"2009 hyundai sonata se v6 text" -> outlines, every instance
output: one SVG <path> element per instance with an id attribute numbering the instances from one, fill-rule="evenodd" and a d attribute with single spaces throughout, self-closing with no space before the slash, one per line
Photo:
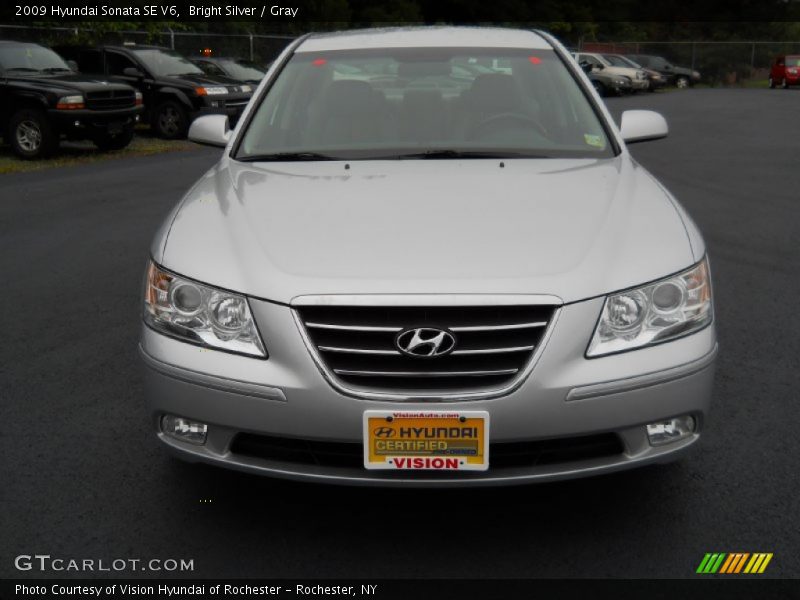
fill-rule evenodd
<path id="1" fill-rule="evenodd" d="M 629 154 L 625 144 L 665 137 L 668 125 L 657 112 L 627 111 L 618 130 L 581 69 L 555 39 L 543 32 L 471 28 L 409 28 L 308 35 L 293 42 L 273 64 L 234 131 L 218 114 L 196 119 L 189 134 L 194 141 L 225 147 L 220 161 L 199 180 L 167 218 L 155 238 L 146 275 L 140 352 L 146 367 L 146 396 L 158 438 L 182 458 L 267 475 L 335 483 L 436 486 L 512 484 L 598 474 L 677 458 L 699 439 L 708 413 L 717 348 L 709 267 L 703 237 L 680 204 Z"/>

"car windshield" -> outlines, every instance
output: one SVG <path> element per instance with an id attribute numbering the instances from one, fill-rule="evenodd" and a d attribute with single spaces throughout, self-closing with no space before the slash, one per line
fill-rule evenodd
<path id="1" fill-rule="evenodd" d="M 630 68 L 641 68 L 638 64 L 624 57 L 616 55 L 604 55 L 603 57 L 613 66 L 619 67 Z"/>
<path id="2" fill-rule="evenodd" d="M 154 76 L 169 76 L 203 74 L 202 70 L 178 53 L 170 50 L 156 49 L 138 49 L 133 51 L 137 57 L 147 68 Z"/>
<path id="3" fill-rule="evenodd" d="M 261 80 L 266 72 L 256 64 L 248 61 L 230 59 L 232 60 L 220 60 L 220 62 L 227 73 L 232 77 L 239 80 Z"/>
<path id="4" fill-rule="evenodd" d="M 787 56 L 785 60 L 785 65 L 788 67 L 800 67 L 800 56 Z"/>
<path id="5" fill-rule="evenodd" d="M 600 119 L 562 60 L 551 50 L 452 48 L 402 48 L 296 53 L 280 73 L 247 127 L 235 157 L 240 160 L 280 160 L 531 157 L 610 157 L 614 152 Z"/>
<path id="6" fill-rule="evenodd" d="M 47 48 L 33 44 L 23 44 L 25 45 L 0 46 L 0 67 L 7 71 L 33 72 L 50 71 L 67 71 L 71 70 L 62 58 L 53 51 Z"/>

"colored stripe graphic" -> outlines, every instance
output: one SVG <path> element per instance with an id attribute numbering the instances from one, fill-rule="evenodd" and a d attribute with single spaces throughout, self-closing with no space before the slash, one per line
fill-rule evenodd
<path id="1" fill-rule="evenodd" d="M 773 557 L 773 553 L 706 553 L 696 571 L 699 574 L 737 574 L 741 573 L 752 574 L 763 574 Z"/>

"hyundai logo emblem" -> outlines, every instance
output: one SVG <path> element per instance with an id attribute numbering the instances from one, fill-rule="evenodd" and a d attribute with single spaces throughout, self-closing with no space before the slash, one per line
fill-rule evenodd
<path id="1" fill-rule="evenodd" d="M 383 438 L 392 438 L 395 434 L 395 429 L 390 427 L 382 426 L 373 430 L 374 437 Z"/>
<path id="2" fill-rule="evenodd" d="M 448 354 L 455 348 L 456 342 L 455 335 L 444 329 L 422 327 L 418 328 L 407 329 L 399 333 L 395 339 L 395 345 L 400 352 L 406 355 L 419 358 L 430 358 L 442 356 Z"/>

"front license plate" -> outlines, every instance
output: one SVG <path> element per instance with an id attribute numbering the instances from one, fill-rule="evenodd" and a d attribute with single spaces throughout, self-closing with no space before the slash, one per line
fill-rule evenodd
<path id="1" fill-rule="evenodd" d="M 489 465 L 489 414 L 485 411 L 412 411 L 368 410 L 363 414 L 364 464 L 366 469 L 409 470 L 439 470 L 450 471 L 473 470 L 487 470 Z"/>
<path id="2" fill-rule="evenodd" d="M 107 128 L 107 132 L 112 135 L 115 135 L 120 133 L 123 131 L 124 125 L 122 122 L 113 122 L 108 124 Z"/>

